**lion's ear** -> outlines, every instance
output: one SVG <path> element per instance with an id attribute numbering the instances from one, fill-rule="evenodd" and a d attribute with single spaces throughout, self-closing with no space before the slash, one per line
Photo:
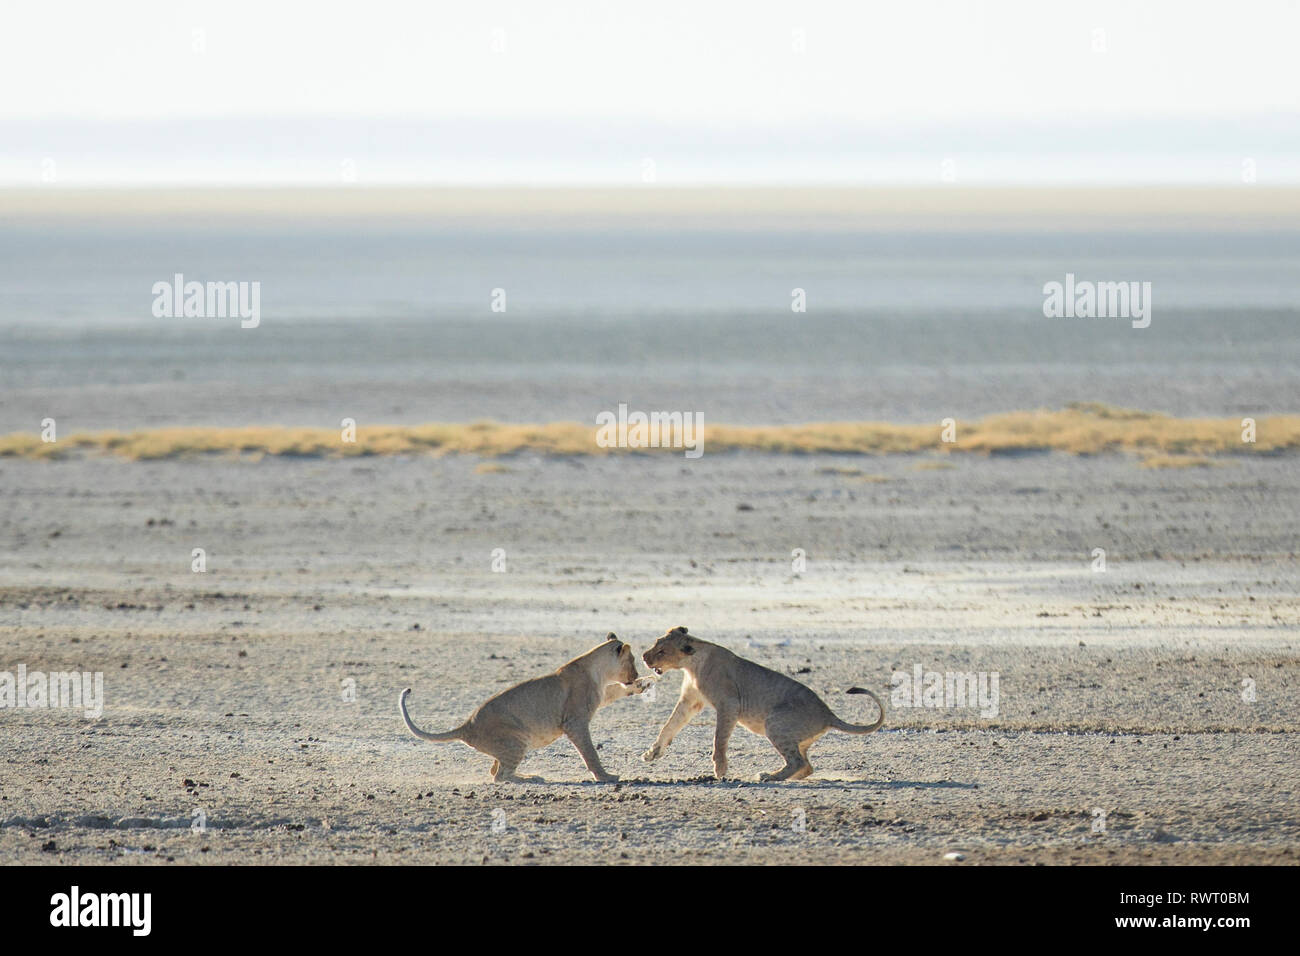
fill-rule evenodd
<path id="1" fill-rule="evenodd" d="M 606 640 L 609 641 L 617 641 L 618 639 L 614 632 L 608 632 Z"/>
<path id="2" fill-rule="evenodd" d="M 679 626 L 674 629 L 678 632 L 682 634 L 686 634 L 689 632 L 685 626 Z"/>

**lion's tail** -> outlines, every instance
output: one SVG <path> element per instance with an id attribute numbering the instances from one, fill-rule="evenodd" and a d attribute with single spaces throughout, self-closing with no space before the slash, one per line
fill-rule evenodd
<path id="1" fill-rule="evenodd" d="M 411 692 L 411 688 L 405 688 L 399 696 L 399 709 L 406 727 L 414 736 L 427 741 L 438 742 L 445 742 L 462 739 L 462 734 L 465 728 L 463 724 L 455 729 L 442 733 L 431 733 L 420 730 L 414 724 L 409 716 L 406 705 L 406 698 Z"/>
<path id="2" fill-rule="evenodd" d="M 847 694 L 867 694 L 875 701 L 880 713 L 879 719 L 872 725 L 859 725 L 846 722 L 832 714 L 833 720 L 830 726 L 834 729 L 851 734 L 868 734 L 877 730 L 883 725 L 885 717 L 885 708 L 883 703 L 877 695 L 869 690 L 857 687 L 847 689 Z"/>

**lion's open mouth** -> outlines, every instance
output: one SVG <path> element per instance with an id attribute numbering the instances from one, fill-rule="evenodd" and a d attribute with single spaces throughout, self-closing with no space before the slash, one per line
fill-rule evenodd
<path id="1" fill-rule="evenodd" d="M 662 676 L 663 672 L 661 668 L 660 668 L 655 667 L 654 670 L 657 675 Z"/>

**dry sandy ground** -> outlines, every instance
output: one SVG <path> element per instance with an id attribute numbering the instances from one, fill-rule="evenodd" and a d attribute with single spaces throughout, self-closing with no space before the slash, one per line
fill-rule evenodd
<path id="1" fill-rule="evenodd" d="M 918 468 L 927 458 L 842 459 L 705 454 L 704 459 L 512 460 L 504 473 L 477 473 L 475 459 L 269 460 L 254 462 L 0 461 L 0 669 L 103 671 L 106 705 L 98 720 L 66 709 L 0 710 L 0 862 L 761 863 L 937 863 L 954 850 L 967 862 L 1300 863 L 1297 531 L 1300 527 L 1300 469 L 1288 458 L 1242 460 L 1212 468 L 1146 472 L 1125 458 L 961 459 L 951 468 Z M 841 691 L 858 683 L 887 693 L 894 670 L 998 672 L 997 716 L 969 708 L 891 707 L 885 731 L 866 738 L 829 733 L 812 752 L 816 776 L 793 785 L 751 782 L 780 761 L 764 740 L 737 731 L 728 782 L 708 780 L 711 712 L 696 720 L 657 764 L 638 760 L 671 708 L 680 677 L 669 673 L 653 694 L 602 710 L 592 730 L 618 786 L 591 784 L 567 741 L 534 754 L 522 767 L 550 784 L 496 787 L 485 777 L 490 760 L 457 744 L 431 745 L 406 736 L 396 712 L 397 691 L 411 685 L 413 717 L 426 728 L 449 728 L 495 690 L 554 667 L 615 631 L 640 651 L 676 623 L 810 684 L 847 719 L 868 719 L 869 706 Z M 191 572 L 192 548 L 206 549 L 207 572 Z M 1092 571 L 1092 549 L 1106 549 L 1106 571 Z M 806 551 L 807 570 L 792 572 L 793 549 Z M 496 548 L 504 549 L 505 571 L 491 570 Z"/>

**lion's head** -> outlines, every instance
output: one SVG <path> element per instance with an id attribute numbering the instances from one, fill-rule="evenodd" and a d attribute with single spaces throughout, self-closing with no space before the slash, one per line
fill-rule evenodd
<path id="1" fill-rule="evenodd" d="M 630 684 L 638 679 L 634 653 L 630 645 L 620 641 L 614 633 L 610 632 L 603 647 L 609 661 L 608 679 L 617 681 L 624 684 Z"/>
<path id="2" fill-rule="evenodd" d="M 654 644 L 643 656 L 644 663 L 660 675 L 666 670 L 681 668 L 689 657 L 695 653 L 695 647 L 686 627 L 678 626 L 669 631 Z"/>

